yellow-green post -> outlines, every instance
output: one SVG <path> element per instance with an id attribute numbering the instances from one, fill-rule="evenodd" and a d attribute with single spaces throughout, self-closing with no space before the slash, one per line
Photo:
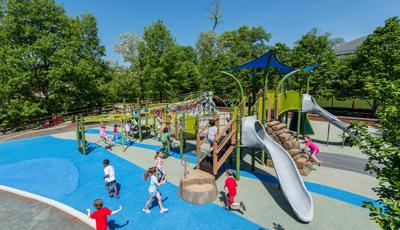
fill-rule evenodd
<path id="1" fill-rule="evenodd" d="M 140 100 L 138 97 L 137 102 L 137 107 L 138 121 L 138 125 L 139 137 L 139 141 L 142 142 L 142 133 L 141 118 L 141 113 Z"/>
<path id="2" fill-rule="evenodd" d="M 164 126 L 166 126 L 167 122 L 167 105 L 164 105 Z"/>
<path id="3" fill-rule="evenodd" d="M 156 118 L 157 117 L 153 116 L 153 128 L 155 140 L 157 138 L 158 134 L 158 132 L 156 122 Z"/>
<path id="4" fill-rule="evenodd" d="M 238 108 L 236 105 L 234 108 L 234 119 L 236 119 L 236 126 L 237 124 L 236 131 L 236 179 L 239 180 L 240 178 L 240 164 L 241 160 L 240 153 L 240 140 L 237 139 L 239 138 L 241 131 L 240 116 L 238 112 Z"/>
<path id="5" fill-rule="evenodd" d="M 184 137 L 185 121 L 185 113 L 183 113 L 181 118 L 180 119 L 180 126 L 179 124 L 180 128 L 180 157 L 182 160 L 183 155 L 184 141 Z"/>
<path id="6" fill-rule="evenodd" d="M 121 139 L 123 148 L 123 152 L 125 152 L 124 144 L 125 136 L 126 138 L 125 134 L 125 130 L 126 117 L 123 118 L 125 118 L 123 121 L 122 119 L 121 126 Z M 128 140 L 128 137 L 127 138 Z"/>
<path id="7" fill-rule="evenodd" d="M 81 142 L 80 131 L 80 127 L 78 119 L 78 118 L 75 114 L 74 119 L 74 120 L 76 124 L 76 131 L 77 147 L 80 152 L 82 150 L 80 150 L 81 148 Z"/>
<path id="8" fill-rule="evenodd" d="M 123 134 L 121 136 L 121 140 L 122 152 L 126 151 L 125 150 L 124 141 L 124 136 Z M 122 134 L 123 132 L 122 131 L 122 127 L 124 127 L 124 124 L 123 124 L 125 113 L 121 119 L 120 120 L 121 132 Z"/>
<path id="9" fill-rule="evenodd" d="M 82 151 L 85 156 L 87 152 L 86 146 L 85 133 L 84 121 L 84 118 L 82 118 L 81 133 L 82 131 Z"/>

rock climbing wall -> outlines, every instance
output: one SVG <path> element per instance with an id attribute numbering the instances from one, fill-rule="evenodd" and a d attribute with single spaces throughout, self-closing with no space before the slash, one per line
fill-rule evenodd
<path id="1" fill-rule="evenodd" d="M 309 159 L 308 155 L 301 153 L 300 145 L 294 136 L 291 135 L 290 131 L 287 127 L 287 125 L 278 121 L 272 121 L 267 123 L 266 131 L 270 136 L 286 150 L 292 157 L 299 171 L 302 176 L 307 176 L 313 168 L 312 162 Z M 266 165 L 273 168 L 273 163 L 271 159 L 267 159 Z"/>

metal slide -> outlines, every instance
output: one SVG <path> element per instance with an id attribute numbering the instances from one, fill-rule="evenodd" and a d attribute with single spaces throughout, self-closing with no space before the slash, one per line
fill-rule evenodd
<path id="1" fill-rule="evenodd" d="M 302 179 L 292 158 L 286 150 L 279 144 L 274 141 L 266 132 L 263 126 L 256 118 L 256 116 L 251 116 L 242 118 L 242 145 L 249 147 L 264 148 L 270 155 L 274 163 L 274 167 L 282 190 L 284 195 L 291 206 L 296 216 L 301 220 L 305 222 L 310 222 L 313 218 L 313 201 L 311 196 L 304 184 Z"/>
<path id="2" fill-rule="evenodd" d="M 320 107 L 312 96 L 308 94 L 303 94 L 302 97 L 302 112 L 309 112 L 318 114 L 331 123 L 340 129 L 344 131 L 348 131 L 348 129 L 349 125 L 340 121 L 337 117 Z"/>

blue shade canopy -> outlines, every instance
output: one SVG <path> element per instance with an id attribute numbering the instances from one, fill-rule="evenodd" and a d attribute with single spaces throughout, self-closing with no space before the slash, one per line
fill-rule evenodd
<path id="1" fill-rule="evenodd" d="M 263 55 L 249 62 L 239 66 L 234 67 L 233 70 L 237 70 L 251 68 L 265 68 L 267 67 L 267 63 L 270 56 L 271 55 L 273 55 L 271 62 L 270 67 L 273 68 L 279 69 L 282 74 L 286 74 L 294 70 L 294 69 L 283 64 L 279 62 L 279 61 L 273 53 L 271 49 L 270 51 L 269 51 Z"/>
<path id="2" fill-rule="evenodd" d="M 321 64 L 316 64 L 306 67 L 305 67 L 301 70 L 309 72 L 318 67 L 322 64 L 320 63 Z"/>

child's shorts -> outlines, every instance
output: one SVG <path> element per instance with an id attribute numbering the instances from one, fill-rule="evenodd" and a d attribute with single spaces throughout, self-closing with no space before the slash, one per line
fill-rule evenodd
<path id="1" fill-rule="evenodd" d="M 105 182 L 105 185 L 108 186 L 113 185 L 111 186 L 116 186 L 116 180 L 109 182 Z"/>
<path id="2" fill-rule="evenodd" d="M 157 189 L 156 191 L 152 192 L 149 191 L 149 195 L 153 197 L 155 197 L 158 191 Z"/>
<path id="3" fill-rule="evenodd" d="M 234 202 L 234 198 L 236 195 L 236 191 L 229 191 L 227 195 L 227 200 L 229 205 L 232 205 Z"/>
<path id="4" fill-rule="evenodd" d="M 318 154 L 320 151 L 321 150 L 318 149 L 310 151 L 310 155 L 314 155 L 312 154 L 318 155 Z"/>

